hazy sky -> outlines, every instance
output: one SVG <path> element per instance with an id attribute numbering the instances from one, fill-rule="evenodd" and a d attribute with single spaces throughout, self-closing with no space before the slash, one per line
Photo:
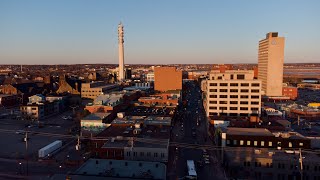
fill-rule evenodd
<path id="1" fill-rule="evenodd" d="M 90 63 L 118 63 L 117 26 L 120 21 L 124 23 L 125 37 L 125 63 L 144 63 L 149 64 L 172 63 L 257 63 L 257 57 L 258 41 L 264 38 L 267 32 L 275 31 L 286 38 L 285 55 L 285 62 L 320 62 L 320 0 L 297 1 L 293 0 L 267 0 L 263 1 L 243 0 L 216 1 L 212 0 L 203 1 L 199 0 L 121 0 L 0 0 L 0 64 L 59 64 Z"/>

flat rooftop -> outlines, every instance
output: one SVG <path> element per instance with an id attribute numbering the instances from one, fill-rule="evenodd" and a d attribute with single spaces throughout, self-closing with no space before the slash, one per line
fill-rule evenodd
<path id="1" fill-rule="evenodd" d="M 269 130 L 262 128 L 241 128 L 231 127 L 227 127 L 225 131 L 227 135 L 236 135 L 253 136 L 274 136 Z"/>
<path id="2" fill-rule="evenodd" d="M 112 113 L 93 113 L 91 114 L 90 114 L 81 119 L 82 120 L 102 120 L 110 115 Z"/>
<path id="3" fill-rule="evenodd" d="M 113 125 L 113 124 L 107 128 L 99 134 L 98 133 L 97 137 L 115 137 L 119 136 L 128 137 L 149 138 L 164 139 L 169 139 L 170 137 L 170 128 L 172 128 L 167 126 L 159 127 L 151 126 L 145 127 L 141 127 L 141 132 L 138 134 L 133 134 L 134 127 L 129 126 L 117 125 Z"/>
<path id="4" fill-rule="evenodd" d="M 135 147 L 152 148 L 168 148 L 169 142 L 169 140 L 164 141 L 162 140 L 160 141 L 156 139 L 150 140 L 148 140 L 148 142 L 139 141 L 139 139 L 133 141 L 133 145 L 131 146 L 130 141 L 131 140 L 119 140 L 115 139 L 114 141 L 109 141 L 105 143 L 102 147 L 103 148 L 110 148 L 117 147 L 115 148 L 129 147 Z"/>
<path id="5" fill-rule="evenodd" d="M 166 165 L 161 163 L 156 162 L 136 161 L 117 160 L 99 159 L 90 159 L 79 168 L 79 169 L 74 172 L 74 174 L 80 175 L 97 176 L 110 177 L 142 179 L 151 179 L 162 180 L 166 179 Z M 92 179 L 89 176 L 88 179 Z"/>

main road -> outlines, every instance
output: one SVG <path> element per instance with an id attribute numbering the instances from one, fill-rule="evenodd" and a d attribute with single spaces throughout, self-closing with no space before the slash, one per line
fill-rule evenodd
<path id="1" fill-rule="evenodd" d="M 204 163 L 203 151 L 202 147 L 206 147 L 203 145 L 213 145 L 211 141 L 208 137 L 207 128 L 206 117 L 204 109 L 202 103 L 202 98 L 200 89 L 198 85 L 191 81 L 186 83 L 185 84 L 185 95 L 184 99 L 186 100 L 187 106 L 179 109 L 178 114 L 177 120 L 173 129 L 172 134 L 173 132 L 172 144 L 176 143 L 178 148 L 172 147 L 170 153 L 170 160 L 173 163 L 169 163 L 168 168 L 172 170 L 168 174 L 170 178 L 168 179 L 174 179 L 174 176 L 182 179 L 184 177 L 188 175 L 187 166 L 187 160 L 194 160 L 198 177 L 198 179 L 204 180 L 221 179 L 226 179 L 223 171 L 218 160 L 212 151 L 208 151 L 209 159 L 209 163 Z M 189 145 L 182 145 L 187 144 Z"/>

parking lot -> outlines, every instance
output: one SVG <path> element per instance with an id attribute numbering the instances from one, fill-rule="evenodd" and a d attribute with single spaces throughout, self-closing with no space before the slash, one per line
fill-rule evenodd
<path id="1" fill-rule="evenodd" d="M 59 139 L 63 140 L 67 142 L 69 140 L 67 136 L 62 135 L 69 135 L 69 130 L 75 123 L 71 120 L 66 120 L 61 118 L 70 114 L 70 112 L 64 112 L 66 113 L 55 115 L 50 118 L 43 121 L 44 125 L 41 127 L 39 127 L 37 122 L 32 123 L 32 122 L 24 120 L 20 120 L 13 118 L 8 117 L 0 119 L 0 137 L 1 139 L 0 144 L 1 148 L 0 153 L 0 158 L 20 159 L 25 158 L 28 153 L 29 160 L 37 160 L 38 150 L 43 147 L 52 142 Z M 26 135 L 28 135 L 28 151 L 26 148 L 25 136 L 26 132 L 30 132 Z"/>

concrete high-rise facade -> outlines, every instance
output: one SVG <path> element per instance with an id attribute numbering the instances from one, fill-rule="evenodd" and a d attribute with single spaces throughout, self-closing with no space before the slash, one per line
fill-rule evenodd
<path id="1" fill-rule="evenodd" d="M 207 86 L 203 88 L 205 92 L 204 99 L 204 107 L 206 111 L 206 116 L 222 116 L 220 115 L 229 116 L 249 116 L 254 115 L 256 116 L 260 114 L 261 102 L 261 81 L 254 78 L 254 70 L 212 70 L 210 73 L 209 78 L 203 86 Z"/>
<path id="2" fill-rule="evenodd" d="M 265 39 L 259 41 L 258 64 L 258 79 L 262 81 L 262 89 L 267 97 L 268 96 L 273 97 L 277 97 L 282 96 L 283 70 L 284 58 L 284 51 L 285 37 L 278 37 L 278 32 L 271 32 L 267 34 Z"/>
<path id="3" fill-rule="evenodd" d="M 125 76 L 124 75 L 124 44 L 123 46 L 124 42 L 124 32 L 122 23 L 121 22 L 118 26 L 118 41 L 119 57 L 119 67 L 118 80 L 120 81 L 124 80 Z"/>

